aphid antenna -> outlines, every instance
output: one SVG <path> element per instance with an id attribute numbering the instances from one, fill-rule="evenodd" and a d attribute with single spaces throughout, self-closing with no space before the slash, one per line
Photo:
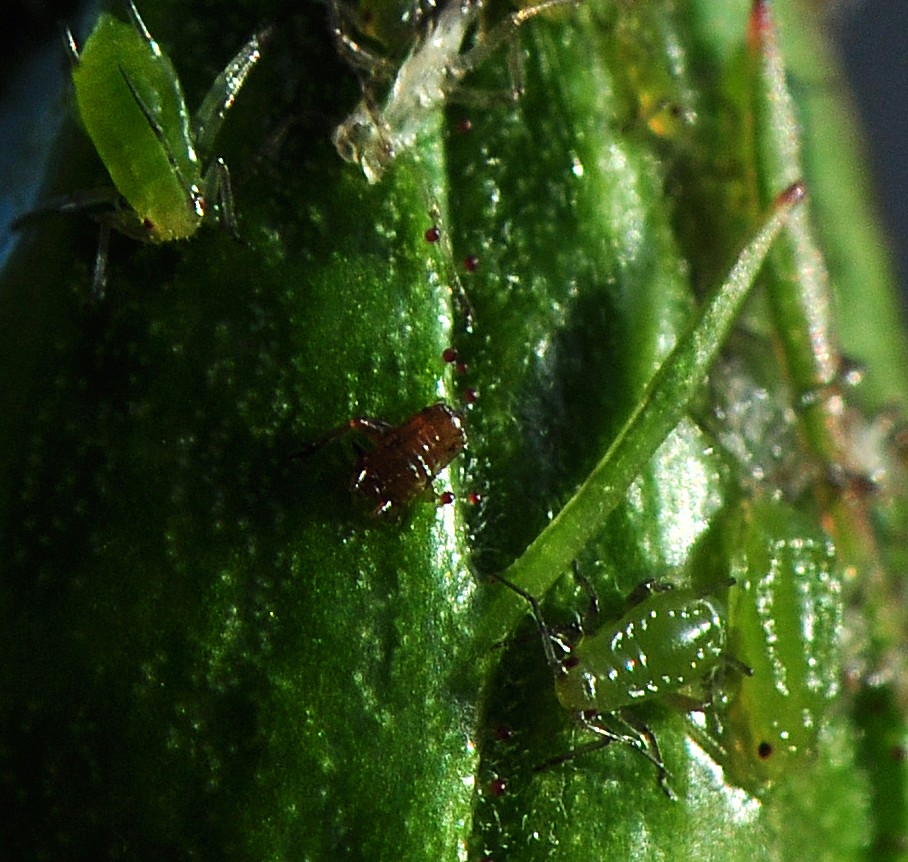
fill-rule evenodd
<path id="1" fill-rule="evenodd" d="M 566 671 L 562 662 L 556 655 L 553 645 L 554 638 L 542 615 L 538 599 L 500 574 L 491 576 L 527 601 L 531 607 L 534 619 L 541 638 L 546 659 L 556 677 L 565 675 Z"/>
<path id="2" fill-rule="evenodd" d="M 134 0 L 125 0 L 125 6 L 127 14 L 130 20 L 144 40 L 149 44 L 155 44 L 154 40 L 149 31 L 145 23 L 141 17 L 133 1 Z"/>
<path id="3" fill-rule="evenodd" d="M 80 57 L 77 43 L 70 27 L 61 24 L 61 36 L 67 56 L 72 67 L 78 66 L 80 62 Z"/>

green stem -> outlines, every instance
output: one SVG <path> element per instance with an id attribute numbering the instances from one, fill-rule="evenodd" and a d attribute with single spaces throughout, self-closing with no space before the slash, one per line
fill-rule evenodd
<path id="1" fill-rule="evenodd" d="M 780 195 L 769 219 L 739 256 L 728 277 L 709 300 L 700 317 L 683 336 L 653 378 L 644 395 L 597 466 L 555 518 L 503 575 L 510 581 L 536 596 L 545 593 L 575 558 L 625 496 L 627 489 L 686 411 L 741 310 L 763 261 L 794 207 L 804 196 L 804 187 L 796 182 Z M 511 590 L 498 594 L 477 633 L 476 648 L 482 652 L 505 637 L 521 614 L 522 602 Z"/>

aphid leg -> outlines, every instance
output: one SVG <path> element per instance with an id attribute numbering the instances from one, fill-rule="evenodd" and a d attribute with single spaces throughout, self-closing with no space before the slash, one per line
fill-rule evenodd
<path id="1" fill-rule="evenodd" d="M 563 754 L 545 761 L 534 768 L 534 772 L 545 771 L 573 760 L 578 757 L 600 750 L 613 743 L 626 745 L 640 754 L 656 767 L 658 784 L 667 797 L 673 801 L 677 798 L 668 782 L 669 773 L 662 759 L 658 744 L 652 731 L 644 724 L 635 725 L 617 714 L 610 715 L 609 719 L 625 726 L 624 732 L 608 727 L 602 715 L 587 715 L 581 713 L 577 718 L 584 728 L 600 737 L 594 741 L 578 746 Z"/>
<path id="2" fill-rule="evenodd" d="M 91 291 L 91 301 L 97 303 L 103 299 L 106 288 L 107 265 L 108 259 L 109 241 L 111 230 L 110 220 L 106 219 L 100 222 L 98 246 L 96 254 Z"/>
<path id="3" fill-rule="evenodd" d="M 115 189 L 98 189 L 51 199 L 42 203 L 38 208 L 16 218 L 10 225 L 10 230 L 19 230 L 37 219 L 54 214 L 87 213 L 97 220 L 101 226 L 92 282 L 91 301 L 101 300 L 105 291 L 110 227 L 118 221 L 119 207 L 122 199 Z"/>
<path id="4" fill-rule="evenodd" d="M 545 623 L 538 600 L 532 595 L 501 575 L 491 576 L 526 600 L 530 605 L 537 628 L 541 638 L 546 659 L 556 676 L 562 676 L 565 672 L 562 662 L 556 655 L 553 645 L 553 637 L 551 631 Z"/>
<path id="5" fill-rule="evenodd" d="M 238 229 L 229 170 L 222 158 L 215 158 L 206 171 L 204 181 L 207 196 L 214 202 L 213 212 L 216 222 L 224 227 L 237 241 L 244 242 Z"/>
<path id="6" fill-rule="evenodd" d="M 358 71 L 364 72 L 371 78 L 390 78 L 395 72 L 395 65 L 387 59 L 363 46 L 352 34 L 356 27 L 350 19 L 356 17 L 341 0 L 330 0 L 330 30 L 338 52 L 342 56 Z"/>
<path id="7" fill-rule="evenodd" d="M 629 732 L 625 734 L 619 734 L 625 742 L 638 751 L 656 767 L 658 784 L 667 797 L 673 801 L 677 799 L 668 782 L 669 772 L 663 761 L 655 735 L 647 725 L 641 722 L 633 722 L 622 714 L 616 713 L 609 716 L 610 720 L 624 725 Z M 599 732 L 595 723 L 587 723 L 587 727 L 595 732 Z"/>
<path id="8" fill-rule="evenodd" d="M 196 148 L 203 162 L 210 156 L 215 139 L 220 130 L 227 112 L 232 106 L 249 74 L 261 57 L 262 50 L 273 35 L 274 27 L 269 26 L 253 34 L 213 82 L 206 96 L 194 114 L 192 120 Z"/>
<path id="9" fill-rule="evenodd" d="M 287 458 L 296 459 L 306 459 L 325 446 L 352 431 L 359 431 L 372 441 L 376 441 L 382 438 L 393 426 L 385 421 L 369 417 L 355 417 L 328 431 L 316 440 L 300 450 L 290 454 Z"/>
<path id="10" fill-rule="evenodd" d="M 587 594 L 589 603 L 581 625 L 583 631 L 593 631 L 597 630 L 599 626 L 600 606 L 598 596 L 591 582 L 584 576 L 580 572 L 578 563 L 574 560 L 572 566 L 574 579 L 578 584 Z"/>
<path id="11" fill-rule="evenodd" d="M 459 56 L 449 69 L 449 75 L 458 80 L 482 64 L 498 47 L 502 42 L 513 39 L 520 27 L 529 20 L 542 12 L 562 6 L 578 5 L 584 0 L 542 0 L 536 4 L 527 6 L 512 13 L 486 33 L 479 36 L 474 46 Z"/>

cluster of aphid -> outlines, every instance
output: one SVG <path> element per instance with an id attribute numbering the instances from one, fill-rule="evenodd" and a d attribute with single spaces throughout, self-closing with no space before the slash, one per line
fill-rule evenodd
<path id="1" fill-rule="evenodd" d="M 131 23 L 103 14 L 80 52 L 69 36 L 75 91 L 81 117 L 117 189 L 109 193 L 77 196 L 45 208 L 58 210 L 105 209 L 94 214 L 103 227 L 93 280 L 96 295 L 104 288 L 107 236 L 112 228 L 149 243 L 192 237 L 203 220 L 216 220 L 236 232 L 228 171 L 222 160 L 211 157 L 214 138 L 270 35 L 267 29 L 252 36 L 216 79 L 198 111 L 191 118 L 171 62 L 150 35 L 131 0 L 125 0 Z M 631 746 L 656 766 L 660 783 L 668 795 L 667 772 L 653 734 L 627 711 L 636 704 L 709 686 L 726 667 L 747 677 L 746 661 L 758 665 L 753 684 L 768 696 L 751 698 L 745 721 L 758 725 L 770 702 L 782 713 L 779 698 L 770 696 L 776 659 L 762 661 L 769 653 L 762 618 L 754 609 L 762 582 L 762 555 L 756 548 L 735 573 L 735 626 L 746 631 L 738 639 L 757 655 L 735 656 L 729 647 L 729 614 L 719 596 L 648 582 L 636 592 L 623 617 L 610 625 L 599 625 L 591 612 L 586 634 L 571 646 L 555 640 L 543 621 L 536 598 L 508 583 L 530 603 L 555 677 L 558 701 L 598 737 L 597 747 L 615 742 Z M 362 101 L 334 133 L 334 143 L 342 157 L 359 165 L 370 183 L 378 182 L 394 158 L 413 144 L 427 113 L 442 104 L 461 80 L 526 21 L 552 7 L 577 3 L 581 0 L 543 0 L 512 13 L 485 33 L 478 26 L 481 0 L 448 0 L 427 13 L 406 56 L 387 78 L 392 80 L 383 97 L 378 87 L 387 68 L 347 27 L 345 9 L 338 0 L 333 5 L 332 29 L 339 48 L 365 74 Z M 462 415 L 439 402 L 420 410 L 397 426 L 373 418 L 355 417 L 296 454 L 306 456 L 351 430 L 365 436 L 373 445 L 356 462 L 352 488 L 366 499 L 374 516 L 388 516 L 430 493 L 434 479 L 465 447 Z M 754 749 L 741 753 L 740 762 L 769 759 L 794 734 L 807 739 L 809 732 L 767 719 L 752 735 Z M 791 590 L 791 578 L 782 574 L 768 590 Z M 796 755 L 811 748 L 809 741 L 797 741 L 787 751 Z M 438 241 L 436 228 L 426 232 L 426 241 Z M 445 361 L 456 362 L 456 354 L 445 351 Z M 747 767 L 739 767 L 739 780 L 746 780 Z M 728 740 L 743 737 L 732 727 Z M 475 258 L 466 259 L 465 268 L 475 268 Z M 564 657 L 556 655 L 556 642 L 564 648 Z"/>

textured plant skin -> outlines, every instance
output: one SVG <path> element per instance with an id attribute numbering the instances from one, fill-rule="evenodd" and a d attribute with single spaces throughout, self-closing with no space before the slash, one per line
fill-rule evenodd
<path id="1" fill-rule="evenodd" d="M 861 175 L 839 137 L 831 163 L 818 130 L 844 125 L 838 84 L 813 9 L 791 2 L 591 2 L 541 15 L 520 30 L 525 94 L 516 104 L 494 96 L 509 86 L 504 48 L 467 80 L 464 100 L 427 114 L 417 148 L 399 155 L 375 187 L 333 150 L 330 131 L 361 98 L 357 79 L 335 50 L 324 5 L 272 2 L 149 3 L 140 12 L 175 64 L 192 109 L 242 40 L 272 21 L 275 36 L 227 118 L 217 146 L 232 169 L 242 244 L 214 228 L 163 248 L 114 237 L 106 300 L 87 304 L 97 229 L 88 218 L 54 216 L 29 226 L 0 283 L 2 396 L 0 421 L 0 785 L 4 858 L 290 860 L 903 859 L 906 830 L 904 604 L 905 470 L 892 434 L 905 401 L 905 341 L 876 241 L 855 242 L 869 221 L 866 201 L 840 178 Z M 836 697 L 791 688 L 785 710 L 807 704 L 816 729 L 794 769 L 750 771 L 735 744 L 767 717 L 742 697 L 734 673 L 708 689 L 705 720 L 662 701 L 635 715 L 656 733 L 678 801 L 661 794 L 651 762 L 618 745 L 539 772 L 536 766 L 588 740 L 559 706 L 536 632 L 518 627 L 525 608 L 491 576 L 506 570 L 540 596 L 551 623 L 569 621 L 586 600 L 568 575 L 571 557 L 596 587 L 608 615 L 641 580 L 654 577 L 729 596 L 738 553 L 728 527 L 756 511 L 761 542 L 786 506 L 798 513 L 776 529 L 796 548 L 799 530 L 819 551 L 793 552 L 808 578 L 833 566 L 838 593 L 814 652 Z M 454 505 L 413 504 L 400 518 L 374 519 L 349 490 L 357 449 L 346 439 L 301 460 L 290 455 L 354 415 L 399 422 L 439 398 L 461 406 L 468 388 L 467 450 L 435 484 L 457 495 Z M 703 349 L 677 360 L 697 332 L 714 352 L 725 334 L 693 327 L 785 186 L 801 178 L 809 192 L 707 378 Z M 104 185 L 104 170 L 74 121 L 57 142 L 47 195 Z M 408 34 L 377 23 L 372 44 L 401 62 Z M 839 355 L 866 362 L 866 388 L 842 388 Z M 809 621 L 788 604 L 778 618 L 786 636 Z M 452 286 L 459 279 L 476 316 L 470 332 Z M 753 665 L 784 671 L 795 659 L 766 655 Z M 855 325 L 857 303 L 885 338 Z M 596 486 L 582 506 L 565 506 L 581 485 Z M 452 344 L 464 369 L 442 361 Z M 753 625 L 741 643 L 762 643 Z"/>

